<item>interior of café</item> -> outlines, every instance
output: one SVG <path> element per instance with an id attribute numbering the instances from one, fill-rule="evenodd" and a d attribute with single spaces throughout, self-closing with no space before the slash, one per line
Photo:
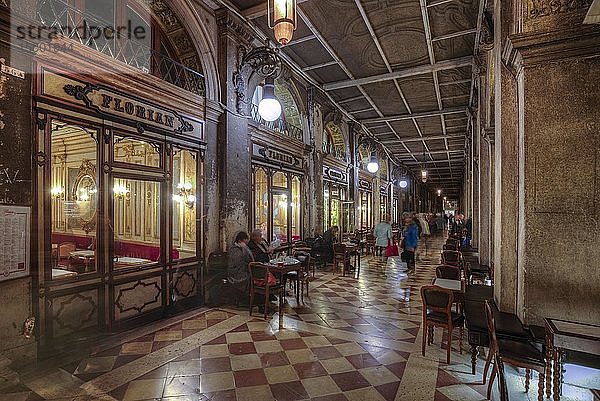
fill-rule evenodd
<path id="1" fill-rule="evenodd" d="M 600 0 L 0 0 L 0 377 L 0 400 L 119 400 L 520 401 L 600 401 L 600 202 L 598 158 L 600 154 Z"/>

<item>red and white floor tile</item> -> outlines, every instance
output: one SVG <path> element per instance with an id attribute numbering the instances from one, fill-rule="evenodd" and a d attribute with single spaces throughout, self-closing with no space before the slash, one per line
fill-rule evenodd
<path id="1" fill-rule="evenodd" d="M 39 375 L 28 375 L 20 385 L 7 389 L 0 396 L 0 401 L 70 400 L 74 401 L 155 400 L 219 400 L 260 401 L 271 400 L 366 401 L 401 400 L 412 401 L 485 400 L 486 386 L 481 385 L 483 361 L 479 359 L 477 375 L 470 375 L 470 354 L 466 351 L 459 355 L 457 330 L 453 339 L 452 363 L 447 365 L 441 330 L 437 329 L 434 344 L 421 356 L 421 304 L 419 287 L 431 283 L 443 238 L 431 238 L 426 253 L 420 255 L 416 273 L 409 277 L 404 273 L 404 265 L 397 259 L 363 258 L 359 277 L 343 277 L 319 271 L 302 306 L 289 296 L 282 320 L 275 312 L 267 322 L 260 316 L 249 316 L 247 310 L 226 308 L 206 309 L 168 325 L 158 323 L 123 341 L 108 346 L 97 352 Z M 529 394 L 524 393 L 523 376 L 507 366 L 511 400 L 537 400 L 537 380 L 532 380 Z M 565 385 L 563 400 L 592 400 L 581 386 Z"/>

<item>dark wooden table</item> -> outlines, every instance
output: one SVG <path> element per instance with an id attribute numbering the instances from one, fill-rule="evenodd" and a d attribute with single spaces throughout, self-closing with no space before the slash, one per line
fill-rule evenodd
<path id="1" fill-rule="evenodd" d="M 282 265 L 281 265 L 274 261 L 269 262 L 269 269 L 272 274 L 280 279 L 281 282 L 284 287 L 284 291 L 288 291 L 285 289 L 287 278 L 287 273 L 291 272 L 296 271 L 301 267 L 301 263 L 299 260 L 292 258 L 286 258 Z M 296 276 L 296 281 L 295 292 L 297 304 L 299 304 L 300 292 L 299 294 L 300 289 L 299 280 L 300 275 L 298 273 Z"/>
<path id="2" fill-rule="evenodd" d="M 564 349 L 582 352 L 595 355 L 600 355 L 600 326 L 588 324 L 566 321 L 558 319 L 545 318 L 546 340 L 546 395 L 550 398 L 552 389 L 554 401 L 559 401 L 562 391 L 562 353 Z"/>

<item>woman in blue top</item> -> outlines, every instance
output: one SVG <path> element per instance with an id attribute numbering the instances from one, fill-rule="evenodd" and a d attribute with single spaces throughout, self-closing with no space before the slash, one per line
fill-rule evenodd
<path id="1" fill-rule="evenodd" d="M 403 232 L 404 237 L 403 241 L 403 245 L 406 256 L 407 268 L 407 273 L 410 274 L 414 273 L 415 269 L 415 253 L 418 243 L 418 230 L 416 224 L 413 220 L 411 216 L 407 214 L 404 216 L 404 220 L 405 228 Z"/>

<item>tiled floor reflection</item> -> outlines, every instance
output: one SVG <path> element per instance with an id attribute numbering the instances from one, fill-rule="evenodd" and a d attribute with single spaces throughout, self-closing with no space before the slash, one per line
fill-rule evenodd
<path id="1" fill-rule="evenodd" d="M 483 361 L 478 361 L 478 374 L 470 375 L 470 353 L 457 351 L 458 341 L 453 341 L 452 363 L 447 365 L 441 330 L 436 330 L 435 340 L 422 357 L 420 349 L 422 309 L 419 288 L 430 283 L 443 241 L 442 237 L 429 239 L 427 252 L 420 255 L 416 274 L 409 277 L 404 273 L 404 266 L 396 257 L 386 260 L 370 257 L 364 258 L 359 278 L 343 277 L 320 271 L 310 285 L 310 295 L 301 306 L 290 296 L 282 320 L 276 313 L 267 321 L 258 316 L 250 317 L 247 310 L 222 308 L 203 311 L 164 327 L 146 330 L 135 338 L 106 347 L 99 351 L 5 390 L 0 396 L 0 401 L 67 400 L 165 400 L 182 401 L 193 400 L 286 401 L 291 400 L 352 401 L 384 400 L 429 401 L 485 400 L 486 386 L 481 385 Z M 591 394 L 582 387 L 600 387 L 599 371 L 568 367 L 564 387 L 562 400 L 592 400 Z M 537 376 L 533 377 L 529 394 L 524 393 L 524 373 L 507 367 L 511 400 L 537 400 Z"/>

